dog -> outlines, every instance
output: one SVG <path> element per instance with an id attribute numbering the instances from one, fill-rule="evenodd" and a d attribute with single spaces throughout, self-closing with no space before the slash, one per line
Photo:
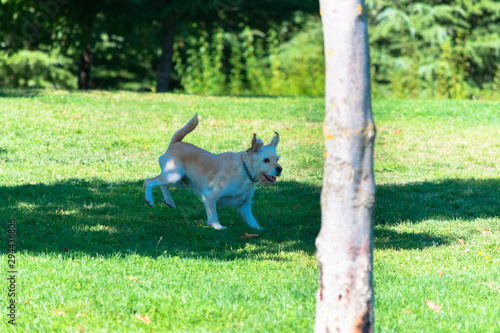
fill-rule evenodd
<path id="1" fill-rule="evenodd" d="M 198 124 L 198 115 L 197 112 L 188 123 L 174 134 L 166 151 L 159 159 L 161 172 L 158 176 L 144 180 L 146 205 L 154 206 L 152 191 L 155 186 L 160 186 L 166 204 L 170 207 L 175 208 L 175 204 L 169 192 L 170 187 L 193 189 L 201 198 L 205 206 L 209 225 L 218 230 L 227 229 L 219 223 L 216 206 L 232 206 L 236 208 L 250 228 L 262 229 L 253 216 L 251 210 L 252 199 L 257 184 L 268 185 L 274 184 L 282 172 L 276 149 L 279 142 L 279 135 L 276 131 L 269 145 L 264 145 L 263 141 L 254 134 L 250 148 L 241 152 L 227 152 L 219 154 L 213 154 L 192 144 L 183 142 L 184 137 L 195 129 Z"/>

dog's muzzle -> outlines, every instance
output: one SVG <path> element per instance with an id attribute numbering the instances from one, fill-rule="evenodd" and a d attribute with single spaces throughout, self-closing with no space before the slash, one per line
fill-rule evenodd
<path id="1" fill-rule="evenodd" d="M 280 176 L 282 171 L 282 167 L 281 166 L 277 166 L 275 170 L 276 170 L 276 175 L 270 175 L 263 173 L 263 177 L 267 180 L 266 181 L 272 184 L 276 182 L 276 178 Z"/>

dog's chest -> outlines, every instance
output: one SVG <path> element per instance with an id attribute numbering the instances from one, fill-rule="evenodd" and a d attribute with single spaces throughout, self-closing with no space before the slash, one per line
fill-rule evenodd
<path id="1" fill-rule="evenodd" d="M 251 200 L 253 196 L 256 184 L 249 182 L 244 183 L 246 184 L 240 185 L 241 184 L 231 186 L 230 188 L 226 189 L 217 202 L 217 206 L 238 206 L 243 204 Z"/>

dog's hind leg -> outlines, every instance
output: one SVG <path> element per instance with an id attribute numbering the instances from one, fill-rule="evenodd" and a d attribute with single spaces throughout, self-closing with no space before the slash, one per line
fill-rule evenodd
<path id="1" fill-rule="evenodd" d="M 154 206 L 154 201 L 153 197 L 152 190 L 155 186 L 161 186 L 162 191 L 166 204 L 174 208 L 175 208 L 175 204 L 168 191 L 168 188 L 173 186 L 181 180 L 184 174 L 183 169 L 176 164 L 173 159 L 172 159 L 166 155 L 162 155 L 159 160 L 162 170 L 161 174 L 154 178 L 144 180 L 145 192 L 145 201 L 146 205 L 150 206 Z"/>
<path id="2" fill-rule="evenodd" d="M 164 197 L 165 204 L 170 207 L 172 208 L 176 208 L 176 206 L 171 196 L 170 197 L 169 188 L 171 186 L 165 185 L 161 185 L 160 187 Z"/>
<path id="3" fill-rule="evenodd" d="M 151 207 L 155 206 L 154 205 L 154 201 L 153 197 L 152 190 L 155 186 L 162 184 L 161 177 L 161 175 L 158 176 L 154 178 L 144 180 L 145 194 L 145 204 Z"/>
<path id="4" fill-rule="evenodd" d="M 166 172 L 168 173 L 163 173 L 154 178 L 144 180 L 145 192 L 145 201 L 146 205 L 153 207 L 154 205 L 154 201 L 152 191 L 155 186 L 160 186 L 166 203 L 169 207 L 175 208 L 175 204 L 168 191 L 168 188 L 174 186 L 182 178 L 182 174 L 177 172 Z"/>

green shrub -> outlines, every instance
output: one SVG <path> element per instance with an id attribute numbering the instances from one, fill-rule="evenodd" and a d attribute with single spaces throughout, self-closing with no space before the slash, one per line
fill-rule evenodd
<path id="1" fill-rule="evenodd" d="M 325 74 L 323 39 L 322 27 L 320 19 L 315 19 L 309 21 L 301 32 L 297 34 L 291 39 L 280 46 L 278 54 L 279 64 L 281 93 L 285 95 L 321 96 L 324 94 Z"/>
<path id="2" fill-rule="evenodd" d="M 456 98 L 458 99 L 465 98 L 469 89 L 466 82 L 466 73 L 465 69 L 467 65 L 467 58 L 464 51 L 463 42 L 460 36 L 456 38 L 454 45 L 450 39 L 441 45 L 442 52 L 441 55 L 441 60 L 438 64 L 438 92 L 440 97 L 449 98 Z"/>
<path id="3" fill-rule="evenodd" d="M 237 94 L 323 96 L 325 79 L 321 22 L 317 18 L 305 26 L 304 30 L 286 42 L 282 42 L 282 31 L 275 29 L 271 29 L 266 33 L 246 27 L 241 33 L 224 32 L 219 28 L 212 34 L 202 31 L 199 39 L 191 38 L 176 44 L 174 53 L 175 67 L 177 73 L 181 78 L 181 83 L 185 91 L 189 93 L 208 94 Z"/>
<path id="4" fill-rule="evenodd" d="M 35 51 L 23 50 L 16 53 L 8 54 L 0 51 L 0 85 L 5 87 L 22 88 L 33 88 L 72 89 L 76 88 L 77 82 L 77 78 L 70 70 L 72 66 L 71 60 L 55 52 L 47 53 L 40 51 Z"/>
<path id="5" fill-rule="evenodd" d="M 181 79 L 181 83 L 185 91 L 189 93 L 216 95 L 227 93 L 226 81 L 226 75 L 223 69 L 224 51 L 225 47 L 224 43 L 225 35 L 222 29 L 218 29 L 212 34 L 202 31 L 199 38 L 190 38 L 186 41 L 188 44 L 184 63 L 183 61 L 179 44 L 184 45 L 185 42 L 174 44 L 174 55 L 175 69 Z"/>
<path id="6" fill-rule="evenodd" d="M 218 28 L 211 32 L 204 31 L 198 32 L 200 38 L 192 36 L 180 42 L 182 50 L 178 48 L 175 57 L 177 64 L 176 69 L 184 90 L 190 93 L 207 94 L 324 96 L 325 70 L 322 26 L 319 17 L 307 16 L 299 19 L 298 27 L 294 30 L 287 25 L 276 26 L 266 32 L 260 31 L 247 26 L 240 32 L 225 32 Z M 451 30 L 440 24 L 420 22 L 418 18 L 431 8 L 416 4 L 409 16 L 400 11 L 386 11 L 382 19 L 375 20 L 380 26 L 370 26 L 370 49 L 373 97 L 420 98 L 447 98 L 462 99 L 468 97 L 498 99 L 500 80 L 500 75 L 494 76 L 497 66 L 492 67 L 491 76 L 480 82 L 473 78 L 472 63 L 479 61 L 472 51 L 471 33 L 468 29 L 457 27 Z M 440 7 L 433 12 L 437 16 L 432 19 L 437 21 Z M 387 45 L 387 40 L 393 41 Z"/>
<path id="7" fill-rule="evenodd" d="M 255 94 L 262 95 L 269 94 L 271 73 L 269 68 L 267 59 L 265 55 L 267 51 L 264 46 L 265 38 L 264 40 L 265 35 L 259 31 L 251 29 L 247 26 L 242 33 L 243 41 L 242 40 L 243 48 L 243 58 L 245 63 L 246 77 L 248 84 L 248 92 L 251 94 Z"/>

